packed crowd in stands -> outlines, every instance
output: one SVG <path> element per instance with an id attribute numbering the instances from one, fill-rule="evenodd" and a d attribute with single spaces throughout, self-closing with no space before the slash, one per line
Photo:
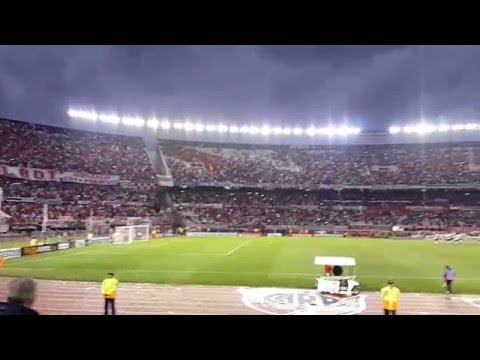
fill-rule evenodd
<path id="1" fill-rule="evenodd" d="M 58 205 L 49 205 L 48 212 L 48 220 L 82 221 L 88 219 L 91 215 L 97 217 L 111 218 L 122 217 L 137 217 L 158 216 L 157 212 L 151 207 L 143 206 L 121 206 L 95 204 L 95 206 L 70 204 L 60 204 Z M 13 227 L 20 225 L 41 226 L 43 218 L 43 205 L 36 203 L 15 203 L 7 202 L 2 205 L 2 211 L 10 215 L 9 224 Z"/>
<path id="2" fill-rule="evenodd" d="M 15 121 L 0 120 L 0 165 L 4 165 L 45 169 L 55 169 L 61 171 L 79 171 L 91 174 L 118 175 L 125 180 L 132 180 L 139 179 L 144 180 L 157 178 L 150 162 L 142 139 L 138 137 L 133 137 L 104 134 L 51 127 Z"/>
<path id="3" fill-rule="evenodd" d="M 165 142 L 161 146 L 173 175 L 178 183 L 199 182 L 219 183 L 226 182 L 241 184 L 271 184 L 308 187 L 314 185 L 383 185 L 406 184 L 410 185 L 427 184 L 480 183 L 480 144 L 459 144 L 359 145 L 336 147 L 314 147 L 308 148 L 278 147 L 260 147 L 246 146 L 215 147 L 211 145 L 183 145 Z"/>
<path id="4" fill-rule="evenodd" d="M 131 183 L 116 185 L 94 185 L 53 181 L 28 181 L 14 177 L 0 176 L 0 186 L 3 190 L 3 198 L 2 211 L 9 216 L 8 223 L 12 226 L 42 226 L 44 200 L 56 201 L 49 205 L 48 216 L 50 220 L 67 219 L 82 221 L 91 216 L 108 218 L 123 217 L 142 217 L 159 215 L 154 206 L 155 192 L 151 189 L 143 189 L 135 184 L 155 183 L 156 174 L 149 160 L 142 138 L 103 134 L 58 128 L 0 119 L 0 165 L 45 169 L 53 169 L 63 172 L 82 172 L 90 174 L 111 175 L 119 175 L 121 180 L 127 180 Z"/>
<path id="5" fill-rule="evenodd" d="M 224 225 L 243 227 L 270 226 L 340 226 L 363 225 L 392 227 L 397 226 L 426 229 L 441 229 L 454 226 L 480 226 L 480 205 L 477 209 L 452 207 L 448 204 L 435 204 L 435 194 L 431 199 L 431 203 L 426 205 L 424 200 L 420 200 L 422 192 L 418 191 L 417 200 L 406 201 L 397 199 L 402 197 L 390 191 L 384 192 L 382 201 L 374 200 L 380 196 L 366 196 L 357 190 L 357 201 L 349 197 L 345 200 L 328 192 L 317 193 L 313 192 L 267 191 L 178 190 L 174 193 L 175 200 L 189 224 Z M 458 204 L 462 204 L 461 199 L 469 198 L 463 193 L 457 194 Z M 477 200 L 480 194 L 475 193 Z"/>
<path id="6" fill-rule="evenodd" d="M 143 190 L 135 188 L 127 188 L 120 186 L 105 186 L 82 184 L 57 182 L 30 181 L 4 177 L 0 177 L 0 187 L 4 189 L 4 197 L 7 198 L 11 197 L 32 198 L 39 200 L 54 199 L 58 199 L 70 202 L 76 201 L 101 202 L 126 202 L 151 203 L 154 199 L 154 192 L 150 190 Z"/>
<path id="7" fill-rule="evenodd" d="M 427 228 L 480 225 L 479 211 L 474 208 L 457 208 L 464 206 L 480 206 L 480 192 L 472 190 L 447 190 L 443 189 L 382 191 L 364 189 L 308 191 L 313 190 L 315 185 L 415 185 L 469 183 L 480 183 L 480 144 L 386 145 L 296 148 L 285 146 L 268 147 L 242 146 L 187 145 L 165 142 L 159 147 L 176 182 L 185 184 L 203 182 L 223 186 L 189 190 L 175 189 L 170 191 L 174 202 L 189 224 L 200 224 L 240 226 L 348 226 L 360 224 L 390 227 L 394 225 Z M 157 176 L 149 160 L 142 138 L 101 134 L 49 127 L 12 121 L 0 120 L 0 165 L 17 166 L 64 171 L 80 171 L 91 174 L 119 175 L 122 180 L 130 180 L 117 185 L 92 185 L 54 181 L 48 182 L 24 180 L 0 175 L 0 187 L 3 191 L 2 211 L 11 217 L 7 221 L 13 226 L 42 226 L 44 200 L 50 200 L 48 215 L 50 220 L 72 219 L 81 222 L 92 216 L 101 218 L 163 216 L 168 201 L 151 190 L 136 184 L 154 182 Z M 289 186 L 290 190 L 270 191 L 260 188 L 268 184 Z M 258 188 L 237 190 L 230 184 L 251 185 Z"/>

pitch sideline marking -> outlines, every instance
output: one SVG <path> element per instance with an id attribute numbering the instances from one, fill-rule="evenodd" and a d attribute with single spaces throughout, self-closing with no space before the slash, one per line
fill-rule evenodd
<path id="1" fill-rule="evenodd" d="M 37 258 L 35 257 L 32 258 L 24 257 L 17 258 L 19 259 L 23 259 L 19 262 L 15 262 L 10 268 L 15 269 L 22 269 L 19 267 L 15 267 L 15 264 L 29 264 L 33 262 L 43 261 L 53 259 L 60 257 L 82 255 L 98 255 L 121 254 L 129 254 L 127 253 L 112 253 L 101 251 L 104 250 L 104 246 L 102 249 L 98 248 L 94 249 L 87 247 L 83 250 L 74 252 L 68 252 L 63 254 L 59 254 L 56 252 L 45 253 L 40 255 L 49 255 Z M 167 240 L 163 243 L 155 247 L 158 247 L 168 245 L 177 238 L 172 238 Z M 75 248 L 71 249 L 66 250 L 74 250 Z M 106 245 L 106 243 L 101 245 Z"/>
<path id="2" fill-rule="evenodd" d="M 186 256 L 227 256 L 231 255 L 237 251 L 241 248 L 245 246 L 253 240 L 251 239 L 244 242 L 226 253 L 215 254 L 211 253 L 179 253 L 179 255 Z"/>
<path id="3" fill-rule="evenodd" d="M 319 274 L 309 273 L 289 273 L 267 272 L 245 272 L 240 270 L 238 271 L 209 271 L 164 269 L 150 270 L 130 269 L 116 271 L 123 273 L 187 273 L 210 274 L 231 274 L 254 275 L 286 276 L 316 276 Z M 438 280 L 438 277 L 422 277 L 400 276 L 385 276 L 363 275 L 357 276 L 360 277 L 378 279 L 389 278 L 404 279 Z M 40 268 L 22 267 L 8 266 L 3 269 L 9 270 L 8 269 L 24 271 L 58 271 L 58 268 Z M 466 277 L 464 278 L 457 278 L 457 280 L 478 281 L 480 277 Z M 102 271 L 102 269 L 90 268 L 86 269 L 74 269 L 76 272 L 81 271 Z M 69 268 L 61 268 L 64 270 Z"/>

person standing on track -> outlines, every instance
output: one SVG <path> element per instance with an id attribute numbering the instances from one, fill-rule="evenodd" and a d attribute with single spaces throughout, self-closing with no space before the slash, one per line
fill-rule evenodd
<path id="1" fill-rule="evenodd" d="M 118 280 L 115 278 L 113 273 L 107 273 L 108 277 L 103 280 L 101 287 L 101 292 L 105 300 L 104 311 L 104 315 L 108 315 L 108 308 L 111 308 L 112 315 L 116 315 L 115 302 L 117 292 Z"/>
<path id="2" fill-rule="evenodd" d="M 398 308 L 398 303 L 400 294 L 400 290 L 394 286 L 393 280 L 389 280 L 388 285 L 382 288 L 380 292 L 382 300 L 382 306 L 384 311 L 384 315 L 396 315 Z"/>
<path id="3" fill-rule="evenodd" d="M 447 265 L 445 268 L 445 270 L 443 276 L 447 290 L 446 292 L 447 294 L 451 294 L 452 292 L 452 286 L 453 282 L 455 279 L 455 272 Z"/>

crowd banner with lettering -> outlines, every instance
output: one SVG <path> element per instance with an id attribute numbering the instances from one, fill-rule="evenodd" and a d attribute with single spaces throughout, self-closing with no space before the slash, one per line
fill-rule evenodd
<path id="1" fill-rule="evenodd" d="M 0 176 L 4 176 L 36 181 L 60 181 L 60 172 L 56 170 L 50 170 L 30 168 L 18 167 L 4 165 L 0 165 Z"/>
<path id="2" fill-rule="evenodd" d="M 117 175 L 104 175 L 90 174 L 82 172 L 61 172 L 56 170 L 29 168 L 10 166 L 4 165 L 0 165 L 0 176 L 3 176 L 34 181 L 58 181 L 97 185 L 116 185 L 120 184 L 120 177 Z"/>
<path id="3" fill-rule="evenodd" d="M 62 181 L 67 182 L 79 183 L 95 185 L 118 185 L 120 182 L 120 177 L 117 175 L 102 175 L 90 174 L 79 172 L 65 172 L 60 175 Z"/>

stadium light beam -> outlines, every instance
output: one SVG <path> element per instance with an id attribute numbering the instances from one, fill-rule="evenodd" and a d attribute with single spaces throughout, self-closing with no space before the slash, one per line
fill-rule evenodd
<path id="1" fill-rule="evenodd" d="M 112 114 L 100 114 L 99 116 L 98 114 L 98 119 L 103 122 L 115 124 L 119 124 L 120 122 L 120 118 L 118 115 Z"/>
<path id="2" fill-rule="evenodd" d="M 215 132 L 217 129 L 216 125 L 211 124 L 207 124 L 205 127 L 205 131 L 208 132 Z"/>
<path id="3" fill-rule="evenodd" d="M 276 135 L 281 135 L 283 133 L 283 129 L 281 127 L 277 127 L 273 129 L 273 134 Z"/>
<path id="4" fill-rule="evenodd" d="M 166 130 L 170 129 L 172 125 L 171 124 L 168 120 L 163 120 L 162 122 L 161 120 L 160 126 L 161 128 Z"/>
<path id="5" fill-rule="evenodd" d="M 217 125 L 217 131 L 220 133 L 226 133 L 228 130 L 229 129 L 228 126 L 222 124 L 218 124 L 220 125 Z"/>
<path id="6" fill-rule="evenodd" d="M 69 109 L 67 112 L 68 116 L 72 118 L 76 118 L 81 119 L 96 121 L 98 118 L 98 114 L 94 111 L 85 111 L 73 109 Z"/>
<path id="7" fill-rule="evenodd" d="M 122 120 L 122 124 L 127 125 L 140 127 L 145 126 L 145 120 L 139 117 L 133 117 L 125 116 L 120 120 Z"/>
<path id="8" fill-rule="evenodd" d="M 159 121 L 155 118 L 152 118 L 147 121 L 147 127 L 148 127 L 152 129 L 157 129 L 159 125 Z"/>

